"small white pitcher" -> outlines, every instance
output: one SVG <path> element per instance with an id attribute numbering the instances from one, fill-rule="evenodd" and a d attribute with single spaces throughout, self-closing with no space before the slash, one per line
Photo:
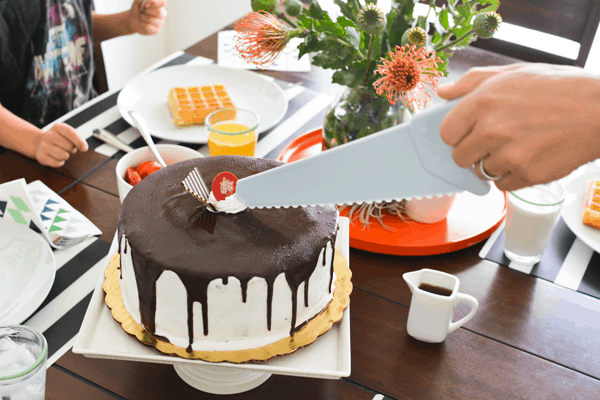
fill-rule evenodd
<path id="1" fill-rule="evenodd" d="M 403 278 L 407 283 L 412 293 L 412 297 L 409 312 L 407 327 L 408 334 L 416 339 L 426 342 L 439 343 L 444 341 L 448 333 L 452 332 L 470 320 L 478 310 L 478 301 L 473 297 L 469 295 L 458 293 L 459 279 L 453 275 L 430 269 L 424 269 L 403 274 Z M 471 312 L 459 321 L 452 322 L 454 308 L 461 303 L 465 303 L 471 306 Z M 446 292 L 442 294 L 435 294 L 430 291 Z"/>

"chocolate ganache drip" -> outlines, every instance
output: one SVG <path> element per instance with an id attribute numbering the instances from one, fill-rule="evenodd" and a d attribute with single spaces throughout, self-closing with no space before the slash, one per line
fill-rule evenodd
<path id="1" fill-rule="evenodd" d="M 198 167 L 209 186 L 216 175 L 224 171 L 232 172 L 239 179 L 279 166 L 282 162 L 239 156 L 221 156 L 190 160 L 169 166 L 150 175 L 132 189 L 123 203 L 119 217 L 119 237 L 126 235 L 137 283 L 142 323 L 146 329 L 156 333 L 156 282 L 165 270 L 173 271 L 182 281 L 187 292 L 189 352 L 194 339 L 193 306 L 195 301 L 202 305 L 203 335 L 209 335 L 208 301 L 208 288 L 211 281 L 221 279 L 226 286 L 230 277 L 236 277 L 241 285 L 241 301 L 246 302 L 248 282 L 254 277 L 264 278 L 268 287 L 266 310 L 268 330 L 271 330 L 273 287 L 276 277 L 283 272 L 292 294 L 292 317 L 290 333 L 296 328 L 298 287 L 304 282 L 304 304 L 308 307 L 308 281 L 317 266 L 319 255 L 323 250 L 323 267 L 326 262 L 327 245 L 335 246 L 335 234 L 337 230 L 337 209 L 330 207 L 247 209 L 237 214 L 207 213 L 204 205 L 185 191 L 181 182 L 194 167 Z M 330 288 L 333 277 L 333 257 L 332 253 Z"/>

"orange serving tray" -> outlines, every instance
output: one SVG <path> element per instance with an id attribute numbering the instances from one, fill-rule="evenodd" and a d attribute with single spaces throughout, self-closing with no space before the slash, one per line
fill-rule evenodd
<path id="1" fill-rule="evenodd" d="M 397 217 L 385 214 L 383 221 L 390 230 L 380 225 L 376 218 L 364 230 L 359 220 L 354 220 L 350 227 L 350 246 L 357 249 L 383 254 L 398 255 L 430 255 L 446 253 L 463 249 L 485 240 L 501 225 L 506 213 L 506 194 L 494 186 L 486 196 L 477 196 L 468 192 L 458 193 L 446 219 L 434 224 L 425 224 L 412 221 L 406 222 Z M 322 130 L 318 129 L 301 136 L 289 143 L 276 158 L 281 161 L 291 162 L 320 153 L 323 147 Z M 340 214 L 347 217 L 347 209 Z"/>

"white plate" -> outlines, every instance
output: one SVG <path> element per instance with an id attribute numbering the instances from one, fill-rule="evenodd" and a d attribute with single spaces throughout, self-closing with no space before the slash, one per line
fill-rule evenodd
<path id="1" fill-rule="evenodd" d="M 26 226 L 0 217 L 0 325 L 18 325 L 25 321 L 45 300 L 54 282 L 56 267 L 54 255 L 50 247 L 43 237 L 36 233 Z"/>
<path id="2" fill-rule="evenodd" d="M 566 196 L 561 212 L 563 219 L 567 225 L 575 235 L 594 250 L 600 253 L 600 230 L 584 225 L 582 221 L 582 216 L 583 204 L 586 192 L 587 182 L 592 179 L 600 179 L 600 171 L 592 171 L 576 178 L 565 186 Z"/>
<path id="3" fill-rule="evenodd" d="M 178 127 L 173 123 L 168 103 L 168 94 L 171 88 L 177 86 L 191 86 L 217 84 L 224 84 L 236 108 L 251 110 L 258 115 L 260 121 L 257 133 L 268 130 L 280 121 L 287 111 L 288 103 L 282 89 L 275 83 L 267 80 L 260 75 L 252 72 L 221 67 L 216 65 L 204 66 L 191 66 L 181 65 L 163 68 L 135 78 L 122 89 L 117 100 L 117 106 L 123 118 L 131 125 L 135 126 L 127 111 L 132 110 L 138 111 L 144 117 L 152 135 L 162 139 L 192 143 L 207 143 L 207 134 L 205 125 L 185 127 Z"/>
<path id="4" fill-rule="evenodd" d="M 104 279 L 103 275 L 97 285 L 88 308 L 72 352 L 90 357 L 169 364 L 208 365 L 284 375 L 330 379 L 337 379 L 350 376 L 350 325 L 349 306 L 345 311 L 341 322 L 336 324 L 326 333 L 317 339 L 314 343 L 291 354 L 260 363 L 235 364 L 227 363 L 212 364 L 201 360 L 191 360 L 165 355 L 140 343 L 136 338 L 127 334 L 113 318 L 110 311 L 104 302 L 104 294 L 102 286 Z M 349 220 L 341 216 L 337 245 L 342 255 L 349 261 Z M 117 244 L 115 239 L 108 254 L 114 254 L 117 250 Z"/>

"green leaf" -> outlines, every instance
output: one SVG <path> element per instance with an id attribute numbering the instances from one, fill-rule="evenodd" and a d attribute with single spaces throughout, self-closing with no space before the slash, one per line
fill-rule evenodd
<path id="1" fill-rule="evenodd" d="M 350 87 L 354 87 L 359 84 L 364 78 L 366 72 L 366 68 L 359 69 L 339 70 L 333 74 L 331 82 Z"/>
<path id="2" fill-rule="evenodd" d="M 400 15 L 396 16 L 398 17 L 392 19 L 388 19 L 389 44 L 390 49 L 394 49 L 396 45 L 400 46 L 402 36 L 406 30 L 410 28 L 410 26 L 404 18 Z M 412 4 L 412 2 L 409 3 Z"/>
<path id="3" fill-rule="evenodd" d="M 310 17 L 305 14 L 302 14 L 300 20 L 304 28 L 311 30 L 313 30 L 313 23 L 314 19 Z"/>
<path id="4" fill-rule="evenodd" d="M 449 29 L 449 11 L 448 9 L 443 9 L 439 14 L 438 16 L 438 20 L 441 25 L 446 29 Z"/>
<path id="5" fill-rule="evenodd" d="M 309 10 L 309 15 L 313 18 L 318 20 L 322 19 L 324 14 L 325 14 L 324 10 L 322 9 L 317 0 L 312 0 L 310 1 Z"/>
<path id="6" fill-rule="evenodd" d="M 336 21 L 342 28 L 351 27 L 358 28 L 356 24 L 353 20 L 349 19 L 344 16 L 339 16 Z"/>
<path id="7" fill-rule="evenodd" d="M 358 12 L 353 12 L 353 8 L 350 8 L 350 4 L 347 4 L 347 3 L 340 0 L 334 0 L 334 3 L 339 6 L 342 13 L 345 17 L 351 20 L 356 21 L 357 16 Z"/>
<path id="8" fill-rule="evenodd" d="M 467 5 L 460 5 L 462 6 L 457 6 L 456 8 L 460 15 L 464 17 L 467 21 L 470 21 L 472 15 L 470 7 Z"/>
<path id="9" fill-rule="evenodd" d="M 299 50 L 299 53 L 298 58 L 300 58 L 304 55 L 319 50 L 319 47 L 320 43 L 316 36 L 313 34 L 311 35 L 310 35 L 305 38 L 303 43 L 302 43 L 298 46 Z"/>

